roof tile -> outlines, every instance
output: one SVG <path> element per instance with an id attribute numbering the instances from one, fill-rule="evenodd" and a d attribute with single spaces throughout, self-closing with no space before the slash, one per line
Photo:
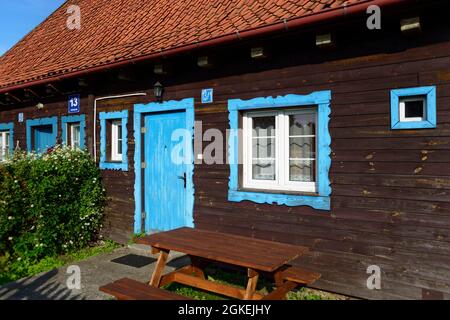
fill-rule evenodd
<path id="1" fill-rule="evenodd" d="M 68 0 L 47 19 L 0 58 L 0 88 L 7 87 L 49 77 L 51 73 L 64 74 L 78 70 L 86 70 L 92 67 L 130 59 L 189 44 L 207 40 L 272 24 L 284 19 L 288 20 L 344 5 L 350 5 L 361 2 L 372 2 L 368 0 L 204 0 Z M 66 27 L 67 7 L 73 4 L 79 5 L 81 12 L 81 30 L 70 30 Z"/>

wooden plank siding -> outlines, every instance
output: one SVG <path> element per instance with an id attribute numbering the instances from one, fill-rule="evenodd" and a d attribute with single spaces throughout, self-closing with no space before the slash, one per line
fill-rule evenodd
<path id="1" fill-rule="evenodd" d="M 319 272 L 323 275 L 314 287 L 368 298 L 409 299 L 422 299 L 423 290 L 430 289 L 450 295 L 450 165 L 450 89 L 449 75 L 450 67 L 449 42 L 445 41 L 389 54 L 364 56 L 315 64 L 308 64 L 213 80 L 216 85 L 214 105 L 197 107 L 196 120 L 202 121 L 203 132 L 210 128 L 218 128 L 222 131 L 228 128 L 227 97 L 247 99 L 259 96 L 280 95 L 291 93 L 305 94 L 317 90 L 332 90 L 332 99 L 330 129 L 332 140 L 332 165 L 330 175 L 333 190 L 331 212 L 323 212 L 304 207 L 291 207 L 252 203 L 248 201 L 230 204 L 227 200 L 229 169 L 227 165 L 197 165 L 195 171 L 196 200 L 195 205 L 196 227 L 309 246 L 313 250 L 307 257 L 295 261 L 299 266 Z M 390 88 L 437 85 L 438 128 L 433 130 L 390 130 Z M 380 266 L 382 271 L 382 290 L 369 290 L 366 286 L 367 277 L 366 268 L 373 264 Z M 183 88 L 182 95 L 187 95 L 190 88 Z"/>

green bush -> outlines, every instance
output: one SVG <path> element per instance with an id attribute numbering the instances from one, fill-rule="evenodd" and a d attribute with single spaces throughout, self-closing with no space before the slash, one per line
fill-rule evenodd
<path id="1" fill-rule="evenodd" d="M 101 226 L 102 216 L 105 200 L 105 191 L 102 186 L 99 170 L 88 153 L 68 148 L 55 147 L 43 155 L 28 154 L 21 152 L 16 152 L 12 158 L 6 162 L 0 164 L 0 269 L 5 270 L 9 268 L 16 274 L 25 274 L 29 266 L 40 261 L 45 258 L 67 253 L 85 247 L 95 240 Z"/>

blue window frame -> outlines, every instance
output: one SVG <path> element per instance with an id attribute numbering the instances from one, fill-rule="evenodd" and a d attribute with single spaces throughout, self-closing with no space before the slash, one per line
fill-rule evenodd
<path id="1" fill-rule="evenodd" d="M 42 152 L 46 148 L 55 146 L 56 144 L 58 129 L 57 123 L 59 118 L 55 117 L 50 117 L 48 118 L 44 118 L 29 120 L 26 121 L 26 125 L 27 151 L 30 152 L 34 151 L 38 152 Z M 46 129 L 41 132 L 42 139 L 38 142 L 36 138 L 40 129 Z"/>
<path id="2" fill-rule="evenodd" d="M 67 145 L 69 140 L 68 138 L 70 134 L 69 127 L 69 125 L 78 124 L 79 124 L 79 145 L 80 149 L 84 149 L 85 147 L 85 115 L 77 115 L 75 116 L 65 116 L 61 118 L 62 130 L 62 140 L 64 145 Z"/>
<path id="3" fill-rule="evenodd" d="M 8 153 L 11 154 L 14 149 L 14 125 L 11 121 L 10 123 L 0 123 L 0 144 L 1 142 L 0 149 L 0 161 L 5 158 L 5 157 Z"/>
<path id="4" fill-rule="evenodd" d="M 101 128 L 100 135 L 100 169 L 119 170 L 124 171 L 128 171 L 128 143 L 127 145 L 128 133 L 127 127 L 128 121 L 128 110 L 117 112 L 101 112 L 99 116 Z M 121 135 L 119 140 L 121 140 L 121 149 L 122 161 L 111 161 L 107 156 L 107 121 L 115 122 L 117 121 L 121 121 Z M 108 135 L 111 137 L 111 134 Z"/>
<path id="5" fill-rule="evenodd" d="M 321 210 L 330 210 L 330 201 L 331 189 L 329 177 L 329 172 L 331 164 L 331 138 L 328 127 L 329 122 L 331 94 L 331 91 L 320 91 L 305 95 L 290 95 L 274 97 L 260 97 L 249 100 L 232 99 L 228 103 L 230 127 L 231 131 L 229 139 L 229 152 L 230 172 L 228 201 L 239 202 L 246 200 L 252 201 L 258 203 L 265 203 L 292 206 L 309 206 Z M 317 188 L 315 194 L 289 194 L 289 192 L 260 191 L 246 190 L 239 186 L 239 136 L 238 132 L 239 126 L 239 112 L 263 110 L 279 110 L 292 107 L 301 108 L 310 108 L 312 105 L 317 107 L 316 150 L 317 154 L 317 170 L 316 177 Z"/>
<path id="6" fill-rule="evenodd" d="M 419 129 L 436 128 L 437 124 L 436 109 L 436 86 L 428 86 L 426 87 L 420 87 L 399 89 L 391 90 L 391 129 L 397 130 L 402 129 Z M 408 115 L 408 107 L 411 110 Z"/>

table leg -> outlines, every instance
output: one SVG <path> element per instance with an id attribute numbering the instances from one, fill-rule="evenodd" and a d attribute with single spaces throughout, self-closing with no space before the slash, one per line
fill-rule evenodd
<path id="1" fill-rule="evenodd" d="M 162 273 L 166 265 L 167 259 L 170 251 L 162 250 L 160 250 L 159 256 L 153 273 L 149 284 L 155 287 L 159 287 L 160 281 L 161 281 Z"/>
<path id="2" fill-rule="evenodd" d="M 244 298 L 244 300 L 250 300 L 252 299 L 254 294 L 255 294 L 257 284 L 259 277 L 259 273 L 252 269 L 248 269 L 248 276 L 249 280 L 248 281 L 246 290 Z"/>
<path id="3" fill-rule="evenodd" d="M 284 284 L 285 280 L 283 278 L 283 271 L 290 267 L 288 266 L 284 266 L 280 268 L 279 268 L 274 274 L 275 285 L 277 288 L 282 286 Z"/>
<path id="4" fill-rule="evenodd" d="M 205 266 L 205 263 L 200 259 L 194 256 L 189 256 L 191 263 L 192 273 L 194 273 L 196 277 L 203 279 L 205 279 L 205 275 L 203 270 Z"/>

